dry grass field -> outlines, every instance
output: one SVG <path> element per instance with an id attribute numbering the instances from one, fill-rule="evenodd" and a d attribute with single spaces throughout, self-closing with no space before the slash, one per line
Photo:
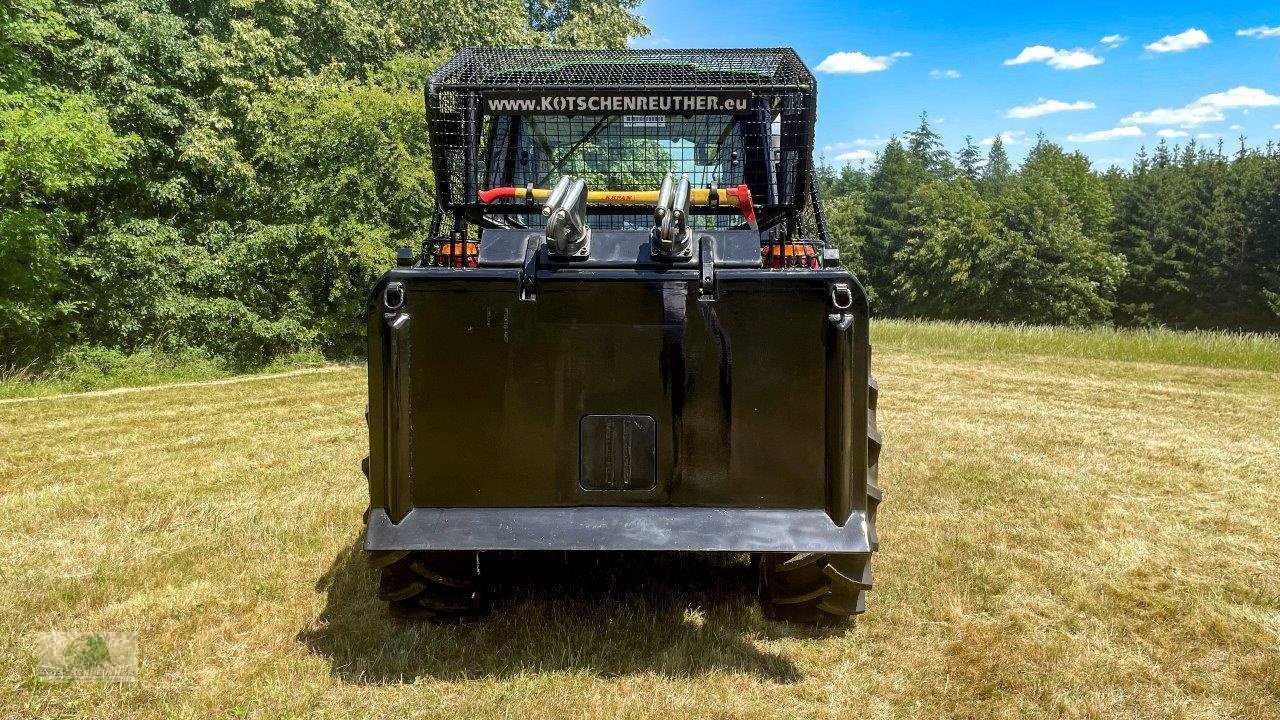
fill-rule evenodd
<path id="1" fill-rule="evenodd" d="M 711 556 L 591 556 L 513 566 L 498 589 L 495 616 L 478 626 L 445 628 L 394 621 L 382 611 L 361 553 L 364 371 L 335 366 L 281 377 L 0 401 L 0 718 L 379 717 L 1280 718 L 1280 341 L 1252 338 L 1045 331 L 898 323 L 878 326 L 876 358 L 884 435 L 882 541 L 869 613 L 852 629 L 822 633 L 766 622 L 755 607 L 746 564 Z M 35 633 L 53 630 L 133 633 L 140 662 L 137 682 L 47 681 L 37 673 Z"/>

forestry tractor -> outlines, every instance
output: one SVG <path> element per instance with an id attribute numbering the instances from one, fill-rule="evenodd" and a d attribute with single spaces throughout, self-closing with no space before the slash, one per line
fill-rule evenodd
<path id="1" fill-rule="evenodd" d="M 759 600 L 765 617 L 808 624 L 837 624 L 864 610 L 877 538 L 877 386 L 869 374 L 868 297 L 829 245 L 813 165 L 816 86 L 812 75 L 791 49 L 603 51 L 467 49 L 429 78 L 425 95 L 438 206 L 422 249 L 400 248 L 396 265 L 375 284 L 368 303 L 369 495 L 365 549 L 380 574 L 378 593 L 394 615 L 448 623 L 475 620 L 488 612 L 486 557 L 497 551 L 687 551 L 749 554 L 757 568 Z"/>

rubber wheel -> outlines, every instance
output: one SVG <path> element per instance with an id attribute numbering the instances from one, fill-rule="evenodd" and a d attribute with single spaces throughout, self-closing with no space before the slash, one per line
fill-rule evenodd
<path id="1" fill-rule="evenodd" d="M 442 624 L 456 624 L 476 621 L 487 615 L 489 608 L 486 588 L 479 571 L 479 554 L 474 551 L 388 551 L 369 553 L 370 563 L 380 570 L 378 597 L 387 602 L 389 612 L 396 617 Z"/>
<path id="2" fill-rule="evenodd" d="M 764 553 L 757 557 L 759 585 L 759 598 L 763 614 L 770 619 L 820 626 L 838 625 L 865 611 L 866 593 L 872 589 L 871 553 L 842 554 L 826 553 Z M 868 406 L 868 462 L 867 507 L 869 540 L 873 552 L 879 548 L 876 517 L 882 494 L 878 484 L 878 462 L 882 441 L 876 420 L 878 385 L 873 377 L 869 383 Z"/>

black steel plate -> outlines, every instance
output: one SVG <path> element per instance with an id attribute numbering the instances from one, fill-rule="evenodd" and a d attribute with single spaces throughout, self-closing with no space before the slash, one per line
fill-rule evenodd
<path id="1" fill-rule="evenodd" d="M 656 485 L 656 420 L 650 415 L 587 415 L 582 417 L 580 424 L 580 484 L 583 489 L 602 491 L 652 490 Z"/>

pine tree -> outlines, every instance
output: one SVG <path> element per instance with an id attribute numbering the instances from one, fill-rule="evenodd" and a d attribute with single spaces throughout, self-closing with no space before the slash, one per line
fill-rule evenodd
<path id="1" fill-rule="evenodd" d="M 917 188 L 928 180 L 929 176 L 917 158 L 907 150 L 897 138 L 892 138 L 872 168 L 866 206 L 867 240 L 863 255 L 867 270 L 866 276 L 868 288 L 881 313 L 894 314 L 899 307 L 893 292 L 895 274 L 894 256 L 906 243 L 909 231 L 911 199 Z"/>
<path id="2" fill-rule="evenodd" d="M 1147 325 L 1159 322 L 1157 307 L 1161 304 L 1154 282 L 1158 272 L 1159 253 L 1166 240 L 1162 216 L 1165 210 L 1161 187 L 1162 175 L 1143 146 L 1135 160 L 1128 182 L 1118 187 L 1114 198 L 1117 210 L 1113 247 L 1125 256 L 1128 271 L 1117 289 L 1116 321 L 1128 325 Z"/>
<path id="3" fill-rule="evenodd" d="M 980 182 L 981 189 L 988 198 L 993 197 L 1006 187 L 1012 175 L 1012 168 L 1001 137 L 997 135 L 993 140 L 986 163 L 982 170 Z"/>
<path id="4" fill-rule="evenodd" d="M 978 147 L 974 144 L 972 136 L 966 136 L 964 148 L 957 154 L 957 163 L 960 174 L 972 182 L 977 184 L 981 170 L 981 155 Z"/>
<path id="5" fill-rule="evenodd" d="M 907 133 L 907 150 L 929 174 L 938 179 L 947 180 L 953 178 L 956 172 L 949 153 L 943 144 L 941 138 L 928 123 L 927 112 L 922 112 L 920 126 L 915 130 Z"/>
<path id="6" fill-rule="evenodd" d="M 1253 240 L 1246 254 L 1246 261 L 1256 278 L 1258 289 L 1256 296 L 1260 311 L 1253 329 L 1274 331 L 1280 327 L 1280 148 L 1269 143 L 1265 154 L 1261 156 L 1258 189 L 1253 204 Z"/>

